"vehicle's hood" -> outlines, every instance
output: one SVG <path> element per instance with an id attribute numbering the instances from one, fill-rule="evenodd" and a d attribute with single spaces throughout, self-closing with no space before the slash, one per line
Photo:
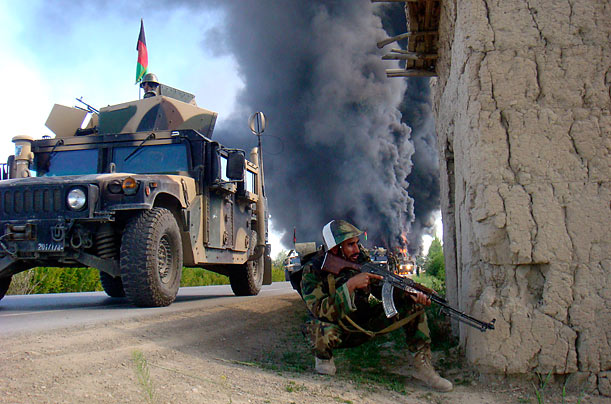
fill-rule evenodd
<path id="1" fill-rule="evenodd" d="M 105 173 L 101 174 L 95 174 L 77 175 L 63 176 L 41 177 L 17 178 L 0 181 L 0 187 L 45 185 L 55 185 L 71 183 L 92 183 L 107 182 L 115 178 L 121 179 L 127 176 L 131 176 L 137 179 L 158 179 L 162 177 L 170 178 L 174 179 L 179 178 L 184 178 L 193 181 L 191 178 L 182 176 L 161 174 L 144 174 L 122 173 Z"/>

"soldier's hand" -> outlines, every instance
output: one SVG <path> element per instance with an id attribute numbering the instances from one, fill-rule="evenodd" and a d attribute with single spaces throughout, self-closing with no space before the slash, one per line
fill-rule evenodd
<path id="1" fill-rule="evenodd" d="M 415 293 L 417 294 L 410 294 L 411 297 L 415 302 L 424 306 L 428 306 L 431 305 L 431 300 L 424 294 L 420 292 Z"/>
<path id="2" fill-rule="evenodd" d="M 348 288 L 351 294 L 355 289 L 364 289 L 368 287 L 372 279 L 377 279 L 379 280 L 384 278 L 382 276 L 364 272 L 356 275 L 349 279 L 346 284 Z"/>

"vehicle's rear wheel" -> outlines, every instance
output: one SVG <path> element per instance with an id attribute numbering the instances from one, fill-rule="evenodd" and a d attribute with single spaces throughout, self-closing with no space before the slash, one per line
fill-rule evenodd
<path id="1" fill-rule="evenodd" d="M 256 295 L 260 292 L 263 280 L 264 270 L 264 254 L 261 257 L 253 261 L 248 261 L 239 268 L 235 270 L 229 275 L 231 287 L 235 295 L 242 296 Z M 249 242 L 248 255 L 251 256 L 254 252 L 258 239 L 256 231 L 252 230 L 250 235 Z"/>
<path id="2" fill-rule="evenodd" d="M 130 219 L 123 234 L 120 255 L 121 276 L 126 296 L 135 305 L 145 307 L 154 307 L 167 306 L 174 301 L 179 288 L 182 271 L 183 260 L 181 236 L 176 220 L 171 212 L 164 208 L 154 208 L 143 212 Z"/>
<path id="3" fill-rule="evenodd" d="M 0 279 L 0 300 L 4 297 L 8 290 L 12 279 L 12 275 L 11 277 L 1 278 Z"/>
<path id="4" fill-rule="evenodd" d="M 99 271 L 100 277 L 100 282 L 106 294 L 111 297 L 116 298 L 125 297 L 125 293 L 121 277 L 114 277 L 102 271 Z"/>

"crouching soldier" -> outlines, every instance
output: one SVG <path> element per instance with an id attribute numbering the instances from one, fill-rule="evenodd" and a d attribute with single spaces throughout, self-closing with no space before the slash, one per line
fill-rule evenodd
<path id="1" fill-rule="evenodd" d="M 451 382 L 438 375 L 431 364 L 430 337 L 424 307 L 430 305 L 430 301 L 424 294 L 411 295 L 395 290 L 395 302 L 400 314 L 390 319 L 386 318 L 380 298 L 381 291 L 380 276 L 345 268 L 337 276 L 322 269 L 325 254 L 322 250 L 304 265 L 301 284 L 303 299 L 312 315 L 304 327 L 304 331 L 310 339 L 315 357 L 315 370 L 321 374 L 334 375 L 336 371 L 333 356 L 333 349 L 357 346 L 379 335 L 403 327 L 409 352 L 406 359 L 411 364 L 409 374 L 439 391 L 451 391 L 453 387 Z M 358 241 L 362 232 L 354 226 L 344 220 L 333 220 L 323 227 L 323 241 L 327 252 L 356 263 L 362 263 L 369 260 L 360 247 Z M 372 305 L 370 297 L 371 293 L 377 298 Z"/>

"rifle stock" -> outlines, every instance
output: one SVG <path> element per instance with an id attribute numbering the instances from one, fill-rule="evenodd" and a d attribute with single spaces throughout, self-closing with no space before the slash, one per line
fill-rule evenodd
<path id="1" fill-rule="evenodd" d="M 433 302 L 439 305 L 446 314 L 465 324 L 484 332 L 488 329 L 493 330 L 494 328 L 495 319 L 488 323 L 482 321 L 468 315 L 450 306 L 447 301 L 433 290 L 410 279 L 401 277 L 389 271 L 386 265 L 370 263 L 358 264 L 344 259 L 328 252 L 327 251 L 322 266 L 322 270 L 338 275 L 343 270 L 347 268 L 379 275 L 383 277 L 384 286 L 382 290 L 382 300 L 387 317 L 392 317 L 398 313 L 394 305 L 392 295 L 394 286 L 408 293 L 413 294 L 420 292 L 424 294 Z"/>

